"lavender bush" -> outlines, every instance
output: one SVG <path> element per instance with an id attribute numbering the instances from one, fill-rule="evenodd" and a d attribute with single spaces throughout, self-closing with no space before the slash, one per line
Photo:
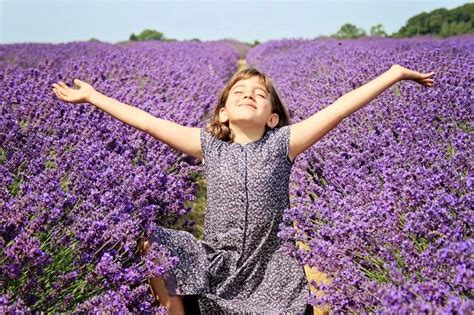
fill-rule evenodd
<path id="1" fill-rule="evenodd" d="M 78 42 L 63 44 L 19 44 L 1 45 L 0 54 L 1 83 L 0 150 L 0 245 L 0 271 L 4 278 L 0 293 L 1 311 L 91 311 L 96 310 L 146 312 L 165 312 L 164 308 L 157 307 L 148 291 L 147 277 L 160 274 L 176 265 L 176 260 L 166 248 L 156 248 L 155 244 L 143 260 L 136 252 L 137 240 L 145 234 L 152 234 L 159 225 L 171 225 L 191 210 L 187 203 L 193 200 L 197 187 L 193 176 L 202 170 L 197 160 L 182 154 L 141 131 L 128 126 L 89 104 L 74 105 L 57 99 L 51 89 L 52 82 L 62 81 L 71 86 L 74 77 L 86 81 L 104 94 L 147 111 L 153 115 L 189 126 L 202 126 L 216 101 L 218 92 L 237 67 L 238 52 L 227 42 L 143 42 L 115 45 L 97 42 Z M 179 228 L 193 230 L 193 222 L 186 222 Z M 160 257 L 164 264 L 154 265 L 151 260 Z"/>
<path id="2" fill-rule="evenodd" d="M 296 158 L 290 190 L 292 206 L 285 214 L 280 233 L 290 254 L 327 275 L 327 281 L 310 281 L 316 289 L 325 291 L 323 296 L 312 294 L 307 301 L 316 306 L 329 306 L 334 313 L 374 313 L 401 314 L 424 313 L 468 314 L 473 312 L 473 264 L 474 246 L 472 237 L 473 213 L 472 143 L 473 138 L 472 53 L 474 49 L 474 37 L 470 35 L 443 39 L 425 37 L 414 39 L 383 39 L 337 40 L 333 39 L 269 41 L 252 49 L 247 56 L 247 62 L 271 76 L 288 108 L 294 124 L 333 103 L 339 97 L 378 76 L 394 63 L 422 72 L 435 71 L 435 86 L 428 89 L 413 82 L 400 81 L 363 108 L 343 120 L 338 126 L 315 145 Z M 293 240 L 304 242 L 310 247 L 309 251 L 292 245 Z"/>

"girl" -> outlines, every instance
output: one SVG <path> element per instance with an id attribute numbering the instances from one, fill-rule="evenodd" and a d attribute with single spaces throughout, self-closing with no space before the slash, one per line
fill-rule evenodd
<path id="1" fill-rule="evenodd" d="M 310 147 L 352 113 L 364 106 L 397 81 L 408 79 L 429 87 L 433 85 L 432 72 L 425 74 L 410 70 L 399 65 L 393 65 L 389 70 L 366 84 L 342 96 L 331 105 L 300 122 L 291 125 L 286 110 L 268 76 L 251 67 L 235 74 L 226 85 L 220 95 L 210 123 L 204 128 L 187 127 L 155 117 L 137 108 L 121 103 L 98 92 L 91 85 L 79 80 L 74 80 L 80 89 L 71 89 L 62 82 L 53 85 L 55 94 L 63 100 L 74 103 L 89 102 L 125 123 L 144 131 L 176 149 L 202 161 L 207 181 L 207 209 L 204 226 L 204 240 L 198 240 L 188 232 L 162 228 L 149 240 L 167 246 L 180 260 L 177 268 L 161 277 L 150 279 L 151 288 L 162 304 L 168 306 L 170 314 L 184 314 L 183 297 L 198 296 L 196 309 L 205 314 L 241 312 L 259 313 L 270 312 L 300 314 L 310 309 L 306 303 L 309 289 L 303 267 L 295 259 L 284 253 L 281 240 L 277 235 L 284 210 L 289 206 L 288 186 L 291 168 L 296 157 Z M 143 241 L 141 248 L 144 253 L 151 243 Z"/>

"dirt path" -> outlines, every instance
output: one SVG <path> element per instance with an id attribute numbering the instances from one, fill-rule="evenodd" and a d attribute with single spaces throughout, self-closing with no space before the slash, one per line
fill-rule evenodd
<path id="1" fill-rule="evenodd" d="M 323 283 L 328 284 L 329 282 L 325 274 L 319 271 L 315 268 L 308 265 L 304 265 L 304 269 L 308 282 L 312 280 L 318 283 Z M 313 306 L 314 315 L 324 315 L 329 314 L 330 308 L 328 307 L 321 307 Z M 300 241 L 296 242 L 298 248 L 303 249 L 309 252 L 311 248 L 306 244 Z M 314 295 L 319 296 L 323 296 L 325 292 L 321 290 L 317 290 L 312 286 L 310 285 L 310 290 Z M 293 224 L 294 227 L 299 231 L 299 230 L 296 224 Z"/>
<path id="2" fill-rule="evenodd" d="M 248 68 L 248 65 L 245 59 L 239 59 L 238 62 L 238 70 L 236 71 L 240 71 L 244 69 Z"/>

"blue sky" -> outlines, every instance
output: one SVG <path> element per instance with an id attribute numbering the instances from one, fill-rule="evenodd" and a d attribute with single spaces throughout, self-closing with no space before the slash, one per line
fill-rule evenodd
<path id="1" fill-rule="evenodd" d="M 165 37 L 181 40 L 198 38 L 204 41 L 228 38 L 249 42 L 256 40 L 263 42 L 271 39 L 294 38 L 312 38 L 322 35 L 332 35 L 345 23 L 351 23 L 369 32 L 371 26 L 381 23 L 389 34 L 399 30 L 411 16 L 424 12 L 428 12 L 441 7 L 451 9 L 473 1 L 415 1 L 411 0 L 333 1 L 263 1 L 166 1 L 150 0 L 146 1 L 88 0 L 0 0 L 0 44 L 29 42 L 42 43 L 59 43 L 88 40 L 93 37 L 106 42 L 112 43 L 127 40 L 132 33 L 137 34 L 147 28 L 163 32 Z"/>

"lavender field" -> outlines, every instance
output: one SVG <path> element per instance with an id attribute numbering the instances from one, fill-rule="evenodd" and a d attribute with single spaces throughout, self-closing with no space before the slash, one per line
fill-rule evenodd
<path id="1" fill-rule="evenodd" d="M 285 214 L 279 235 L 287 241 L 288 253 L 325 276 L 325 281 L 310 281 L 314 289 L 307 302 L 337 313 L 451 313 L 468 314 L 474 310 L 472 215 L 473 201 L 472 187 L 473 93 L 472 61 L 474 46 L 473 35 L 447 38 L 337 40 L 333 39 L 268 41 L 249 50 L 231 41 L 202 42 L 143 42 L 115 45 L 97 42 L 78 42 L 63 44 L 20 44 L 0 45 L 1 93 L 0 138 L 0 267 L 3 281 L 0 293 L 1 311 L 84 311 L 167 312 L 154 303 L 146 279 L 175 267 L 177 262 L 168 249 L 154 246 L 144 258 L 138 255 L 136 245 L 140 236 L 153 234 L 159 226 L 170 226 L 196 233 L 196 223 L 191 219 L 177 220 L 189 215 L 192 202 L 196 200 L 202 167 L 198 161 L 175 150 L 142 131 L 132 128 L 88 104 L 68 104 L 56 98 L 51 88 L 52 83 L 62 81 L 71 86 L 74 77 L 88 82 L 102 93 L 155 115 L 187 126 L 204 127 L 224 84 L 237 69 L 238 60 L 246 54 L 247 64 L 269 74 L 288 109 L 293 123 L 304 119 L 397 64 L 422 72 L 435 71 L 435 85 L 430 89 L 408 81 L 399 82 L 365 107 L 345 119 L 332 131 L 295 160 L 290 187 L 291 208 Z M 294 240 L 306 244 L 306 248 L 294 247 Z M 151 263 L 154 258 L 161 258 L 162 266 Z"/>
<path id="2" fill-rule="evenodd" d="M 380 39 L 309 41 L 300 40 L 268 42 L 251 50 L 247 56 L 248 62 L 271 76 L 290 110 L 293 122 L 297 122 L 329 105 L 339 97 L 378 76 L 394 63 L 423 72 L 435 71 L 435 87 L 428 89 L 413 82 L 399 82 L 365 107 L 344 120 L 328 135 L 296 159 L 290 190 L 292 205 L 282 225 L 281 237 L 304 242 L 311 250 L 290 247 L 288 251 L 304 263 L 327 275 L 325 281 L 314 283 L 315 288 L 324 291 L 324 296 L 311 296 L 311 305 L 330 305 L 334 312 L 415 313 L 469 313 L 473 311 L 473 260 L 474 249 L 472 235 L 473 184 L 472 169 L 473 139 L 473 87 L 472 64 L 474 37 L 466 36 L 442 40 L 431 38 L 407 39 Z M 297 222 L 298 230 L 290 223 Z"/>
<path id="3" fill-rule="evenodd" d="M 170 223 L 167 219 L 183 215 L 191 210 L 186 202 L 194 199 L 197 188 L 193 175 L 201 170 L 198 161 L 183 155 L 141 131 L 130 127 L 88 104 L 70 104 L 57 99 L 52 92 L 51 83 L 61 80 L 70 86 L 75 77 L 92 83 L 96 89 L 107 95 L 145 110 L 158 117 L 190 126 L 201 126 L 216 100 L 218 91 L 235 69 L 239 55 L 233 46 L 226 42 L 200 43 L 156 43 L 118 46 L 100 43 L 73 43 L 62 45 L 3 45 L 2 50 L 2 75 L 1 156 L 1 239 L 2 243 L 1 266 L 6 282 L 1 304 L 16 302 L 7 309 L 55 311 L 64 310 L 108 310 L 153 311 L 152 297 L 148 292 L 147 274 L 162 271 L 148 262 L 141 261 L 136 252 L 137 239 L 146 232 L 151 233 L 157 226 Z M 190 228 L 193 222 L 187 222 L 182 228 Z"/>

